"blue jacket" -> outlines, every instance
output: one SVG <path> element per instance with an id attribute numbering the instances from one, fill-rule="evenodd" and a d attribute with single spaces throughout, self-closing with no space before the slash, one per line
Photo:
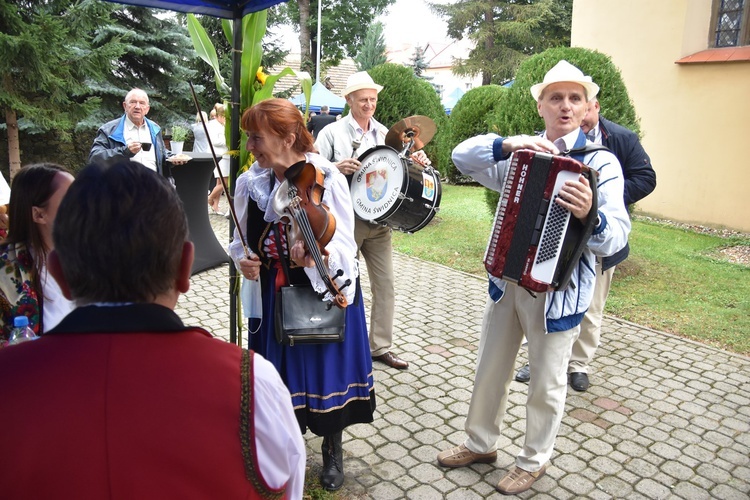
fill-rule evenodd
<path id="1" fill-rule="evenodd" d="M 624 178 L 624 201 L 626 206 L 632 205 L 652 192 L 656 186 L 656 175 L 648 155 L 643 148 L 638 138 L 637 134 L 622 126 L 600 117 L 599 122 L 603 144 L 616 156 L 620 163 Z M 624 261 L 629 256 L 629 245 L 626 246 L 613 255 L 602 259 L 602 269 L 606 270 Z"/>
<path id="2" fill-rule="evenodd" d="M 113 164 L 120 161 L 129 160 L 134 156 L 127 147 L 124 137 L 125 115 L 119 118 L 106 123 L 99 128 L 88 158 L 88 163 L 97 162 L 107 164 Z M 151 135 L 151 141 L 155 150 L 157 172 L 167 177 L 171 177 L 171 170 L 169 164 L 165 160 L 173 155 L 165 146 L 159 125 L 145 117 L 146 123 Z"/>

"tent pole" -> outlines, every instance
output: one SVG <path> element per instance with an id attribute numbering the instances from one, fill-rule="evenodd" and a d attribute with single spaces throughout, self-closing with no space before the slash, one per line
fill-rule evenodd
<path id="1" fill-rule="evenodd" d="M 316 46 L 317 50 L 316 69 L 316 83 L 320 81 L 320 70 L 321 48 L 321 26 L 322 8 L 322 4 L 323 0 L 318 0 L 318 8 L 317 31 Z"/>
<path id="2" fill-rule="evenodd" d="M 230 150 L 240 152 L 240 109 L 241 103 L 240 94 L 242 43 L 243 43 L 242 22 L 241 16 L 237 16 L 233 20 L 232 80 L 231 93 L 231 111 Z M 238 345 L 237 304 L 238 289 L 237 274 L 233 259 L 229 258 L 229 267 L 230 333 L 230 342 Z M 234 191 L 239 168 L 239 154 L 233 154 L 230 158 L 230 175 L 229 192 L 225 194 L 234 200 Z M 229 229 L 229 240 L 231 241 L 234 231 L 234 221 L 230 218 Z"/>

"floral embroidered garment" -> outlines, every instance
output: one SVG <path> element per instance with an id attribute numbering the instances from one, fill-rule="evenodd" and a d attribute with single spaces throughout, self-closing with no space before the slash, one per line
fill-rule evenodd
<path id="1" fill-rule="evenodd" d="M 0 245 L 0 262 L 3 266 L 0 270 L 0 339 L 7 340 L 13 327 L 13 319 L 17 316 L 26 315 L 29 319 L 29 324 L 36 333 L 40 334 L 39 326 L 41 309 L 37 292 L 33 287 L 31 275 L 34 268 L 33 257 L 25 245 L 21 243 L 16 244 L 11 243 Z"/>

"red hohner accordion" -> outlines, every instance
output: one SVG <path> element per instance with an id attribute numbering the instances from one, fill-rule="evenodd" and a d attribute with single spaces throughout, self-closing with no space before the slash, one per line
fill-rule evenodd
<path id="1" fill-rule="evenodd" d="M 542 292 L 566 288 L 573 270 L 579 259 L 592 232 L 597 213 L 596 192 L 596 172 L 575 159 L 527 150 L 520 150 L 515 152 L 505 178 L 504 186 L 497 209 L 492 232 L 484 260 L 487 271 L 492 275 L 517 284 L 531 291 Z M 582 223 L 554 201 L 565 181 L 578 179 L 580 175 L 588 176 L 594 199 L 586 223 Z"/>

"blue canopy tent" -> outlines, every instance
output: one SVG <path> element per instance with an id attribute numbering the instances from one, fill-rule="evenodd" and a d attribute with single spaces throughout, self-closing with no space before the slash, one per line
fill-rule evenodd
<path id="1" fill-rule="evenodd" d="M 447 115 L 450 115 L 452 109 L 458 101 L 465 93 L 463 89 L 456 87 L 455 89 L 445 96 L 442 100 L 442 104 L 444 108 Z"/>
<path id="2" fill-rule="evenodd" d="M 310 111 L 316 112 L 320 112 L 321 106 L 326 105 L 329 107 L 330 113 L 336 115 L 342 113 L 346 103 L 345 99 L 334 94 L 320 82 L 316 82 L 312 87 L 310 102 Z M 304 110 L 306 99 L 304 94 L 298 94 L 288 99 L 293 103 Z"/>
<path id="3" fill-rule="evenodd" d="M 242 47 L 242 19 L 245 15 L 260 11 L 288 0 L 179 0 L 175 1 L 163 0 L 106 0 L 114 3 L 169 10 L 185 13 L 199 14 L 233 20 L 233 47 Z M 241 51 L 233 51 L 231 86 L 231 102 L 240 103 Z M 236 273 L 232 260 L 230 258 L 230 342 L 237 343 L 237 305 L 232 289 L 232 281 Z M 240 135 L 239 126 L 240 119 L 239 106 L 232 106 L 231 116 L 230 149 L 239 150 Z M 230 178 L 235 179 L 239 169 L 239 161 L 236 156 L 232 156 L 230 162 Z M 233 221 L 230 220 L 230 238 L 234 228 Z M 230 196 L 233 196 L 234 184 L 230 183 Z"/>
<path id="4" fill-rule="evenodd" d="M 106 0 L 116 3 L 177 11 L 178 12 L 208 15 L 221 18 L 237 20 L 248 14 L 262 10 L 277 4 L 282 3 L 287 0 L 181 0 L 177 1 L 161 0 Z"/>

